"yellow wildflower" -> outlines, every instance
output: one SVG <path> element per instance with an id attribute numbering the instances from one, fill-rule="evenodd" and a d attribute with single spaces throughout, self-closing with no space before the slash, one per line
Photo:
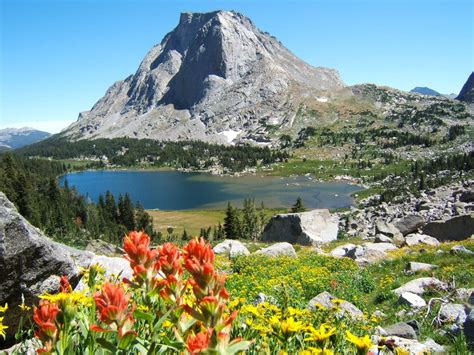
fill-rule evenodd
<path id="1" fill-rule="evenodd" d="M 27 305 L 23 303 L 17 306 L 24 312 L 28 311 L 32 308 L 28 306 Z"/>
<path id="2" fill-rule="evenodd" d="M 3 321 L 4 317 L 0 317 L 0 336 L 2 336 L 5 340 L 6 336 L 5 329 L 9 328 L 8 327 L 8 326 L 3 325 Z"/>
<path id="3" fill-rule="evenodd" d="M 91 306 L 93 303 L 93 299 L 81 292 L 75 291 L 68 293 L 63 293 L 63 292 L 55 294 L 46 294 L 39 296 L 39 298 L 47 300 L 52 303 L 56 303 L 61 305 L 61 307 L 72 305 L 78 305 Z"/>
<path id="4" fill-rule="evenodd" d="M 360 352 L 365 352 L 371 348 L 375 346 L 371 341 L 370 337 L 368 335 L 362 336 L 364 337 L 359 337 L 353 334 L 348 330 L 346 331 L 347 339 L 347 340 L 355 345 Z"/>
<path id="5" fill-rule="evenodd" d="M 311 326 L 306 329 L 310 331 L 310 335 L 303 340 L 307 341 L 314 341 L 318 343 L 323 343 L 333 335 L 337 332 L 335 327 L 332 328 L 325 324 L 323 324 L 318 328 L 320 329 L 315 329 L 315 328 Z"/>
<path id="6" fill-rule="evenodd" d="M 411 353 L 405 349 L 398 346 L 395 349 L 395 353 L 398 355 L 408 355 Z"/>
<path id="7" fill-rule="evenodd" d="M 345 300 L 337 298 L 333 299 L 330 301 L 337 306 L 338 306 L 345 302 Z"/>
<path id="8" fill-rule="evenodd" d="M 4 303 L 6 304 L 2 307 L 1 305 L 0 308 L 0 313 L 5 313 L 8 309 L 8 303 Z"/>
<path id="9" fill-rule="evenodd" d="M 288 319 L 282 321 L 280 328 L 283 335 L 288 336 L 289 336 L 294 333 L 304 329 L 305 327 L 301 321 L 295 321 L 293 317 L 289 317 Z"/>
<path id="10" fill-rule="evenodd" d="M 139 304 L 138 303 L 137 310 L 138 310 L 145 313 L 149 312 L 150 309 L 149 308 L 147 305 Z"/>
<path id="11" fill-rule="evenodd" d="M 173 327 L 174 324 L 170 321 L 169 320 L 165 320 L 162 325 L 163 328 L 169 328 Z"/>
<path id="12" fill-rule="evenodd" d="M 326 349 L 316 348 L 312 347 L 308 347 L 307 349 L 300 352 L 299 351 L 299 355 L 334 355 L 334 353 L 332 350 Z"/>

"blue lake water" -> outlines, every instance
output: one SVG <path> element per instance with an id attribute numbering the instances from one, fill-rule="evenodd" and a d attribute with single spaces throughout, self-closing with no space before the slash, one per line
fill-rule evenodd
<path id="1" fill-rule="evenodd" d="M 339 182 L 329 183 L 318 182 L 307 176 L 291 177 L 245 176 L 241 177 L 225 176 L 215 176 L 204 173 L 189 173 L 174 171 L 144 171 L 129 170 L 125 171 L 88 171 L 68 174 L 61 177 L 60 181 L 63 185 L 65 179 L 82 194 L 97 202 L 99 196 L 109 190 L 115 195 L 129 193 L 133 201 L 140 201 L 146 209 L 178 210 L 189 209 L 208 209 L 225 207 L 228 201 L 239 206 L 244 198 L 254 198 L 258 205 L 262 200 L 267 207 L 290 207 L 295 201 L 298 196 L 302 197 L 305 205 L 310 208 L 333 208 L 348 207 L 352 205 L 354 201 L 350 194 L 363 188 L 359 186 Z"/>

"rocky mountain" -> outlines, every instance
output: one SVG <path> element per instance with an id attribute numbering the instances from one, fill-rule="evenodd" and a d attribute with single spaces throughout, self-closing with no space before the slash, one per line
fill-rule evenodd
<path id="1" fill-rule="evenodd" d="M 302 99 L 325 97 L 325 92 L 332 92 L 344 86 L 336 70 L 311 66 L 295 56 L 274 37 L 257 29 L 250 19 L 236 12 L 218 11 L 209 13 L 182 13 L 178 26 L 148 52 L 135 74 L 113 84 L 91 110 L 80 114 L 77 122 L 70 126 L 64 134 L 72 139 L 110 138 L 123 136 L 169 140 L 196 139 L 227 143 L 236 140 L 266 140 L 269 127 L 290 127 Z"/>
<path id="2" fill-rule="evenodd" d="M 49 137 L 51 134 L 47 132 L 37 130 L 33 128 L 23 127 L 25 128 L 6 128 L 0 130 L 0 150 L 7 150 L 19 148 L 39 141 Z"/>
<path id="3" fill-rule="evenodd" d="M 468 79 L 462 88 L 459 94 L 456 99 L 467 103 L 474 103 L 474 72 L 472 72 L 469 77 Z"/>
<path id="4" fill-rule="evenodd" d="M 413 89 L 409 91 L 412 93 L 416 93 L 424 95 L 433 96 L 441 96 L 442 94 L 430 88 L 426 87 L 416 87 Z"/>

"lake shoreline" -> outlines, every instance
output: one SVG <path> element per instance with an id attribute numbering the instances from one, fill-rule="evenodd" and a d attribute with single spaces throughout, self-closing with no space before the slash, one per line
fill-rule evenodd
<path id="1" fill-rule="evenodd" d="M 242 175 L 213 175 L 208 172 L 182 171 L 175 169 L 134 169 L 114 169 L 84 170 L 63 175 L 59 178 L 60 184 L 67 180 L 70 186 L 75 186 L 78 192 L 86 196 L 92 201 L 97 202 L 98 196 L 110 190 L 116 197 L 120 194 L 130 193 L 133 201 L 139 201 L 148 210 L 180 210 L 211 209 L 222 210 L 230 202 L 234 205 L 239 206 L 245 198 L 253 198 L 258 204 L 262 200 L 267 207 L 283 209 L 290 207 L 298 196 L 302 196 L 308 208 L 327 208 L 332 209 L 348 208 L 357 204 L 353 196 L 364 190 L 364 186 L 357 185 L 350 181 L 339 179 L 329 182 L 313 178 L 310 173 L 302 176 L 276 176 L 258 172 Z"/>

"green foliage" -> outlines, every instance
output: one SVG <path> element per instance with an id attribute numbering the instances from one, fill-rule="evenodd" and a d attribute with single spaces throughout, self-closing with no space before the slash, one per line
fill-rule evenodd
<path id="1" fill-rule="evenodd" d="M 306 211 L 306 209 L 303 202 L 302 198 L 299 195 L 294 205 L 292 206 L 291 211 L 293 213 L 297 213 Z"/>
<path id="2" fill-rule="evenodd" d="M 261 164 L 265 165 L 288 158 L 288 153 L 248 145 L 228 146 L 207 143 L 199 141 L 164 142 L 147 139 L 118 138 L 112 139 L 97 139 L 92 142 L 85 140 L 71 142 L 61 137 L 55 136 L 48 139 L 18 150 L 19 154 L 27 156 L 51 157 L 55 159 L 70 159 L 84 157 L 99 159 L 105 156 L 110 164 L 127 167 L 141 165 L 146 165 L 158 167 L 169 167 L 191 169 L 207 169 L 217 164 L 232 172 L 241 171 L 248 167 L 253 167 Z"/>
<path id="3" fill-rule="evenodd" d="M 268 218 L 265 212 L 265 207 L 262 201 L 259 209 L 256 208 L 254 199 L 244 199 L 243 206 L 241 210 L 233 207 L 229 201 L 225 214 L 223 230 L 226 238 L 231 239 L 248 239 L 256 241 L 260 239 L 264 228 L 268 221 Z"/>
<path id="4" fill-rule="evenodd" d="M 113 195 L 108 190 L 104 196 L 100 196 L 97 205 L 88 201 L 66 182 L 63 187 L 59 186 L 56 177 L 66 172 L 64 164 L 42 159 L 26 159 L 11 153 L 6 153 L 0 156 L 0 190 L 15 204 L 19 211 L 29 222 L 43 230 L 49 236 L 68 244 L 83 247 L 87 244 L 88 239 L 100 238 L 108 242 L 119 244 L 125 232 L 138 228 L 153 235 L 151 218 L 139 203 L 136 208 L 128 195 L 120 196 L 117 204 Z"/>

